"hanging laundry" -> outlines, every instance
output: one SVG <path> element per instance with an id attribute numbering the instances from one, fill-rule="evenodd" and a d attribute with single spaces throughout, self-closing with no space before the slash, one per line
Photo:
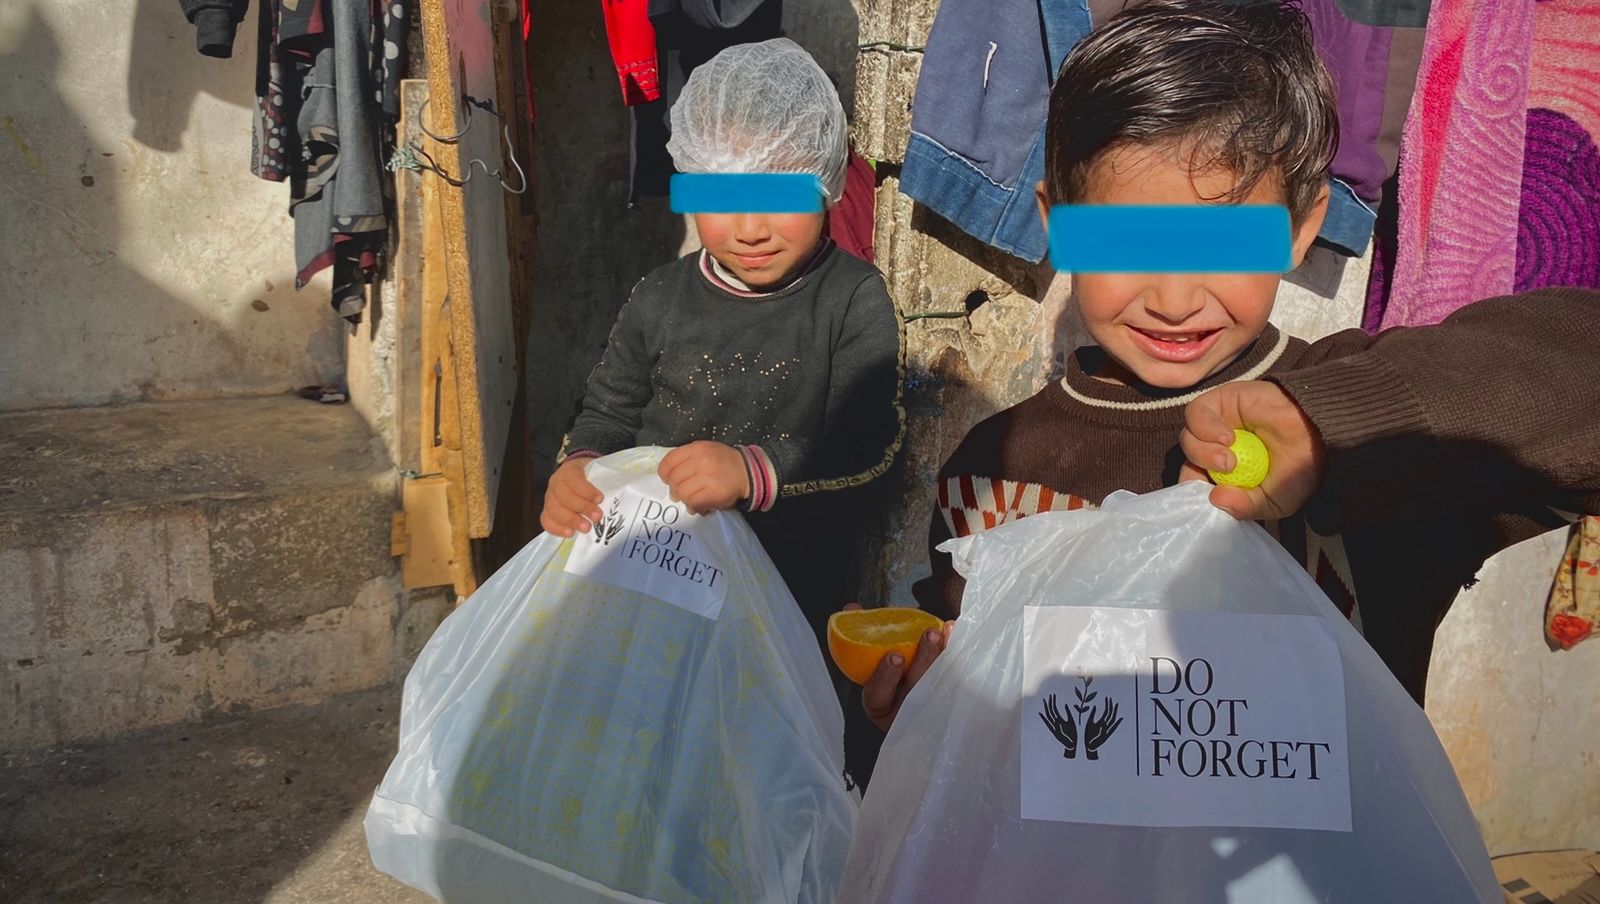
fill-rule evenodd
<path id="1" fill-rule="evenodd" d="M 383 250 L 392 202 L 392 182 L 384 168 L 394 143 L 399 111 L 399 84 L 404 75 L 410 22 L 406 4 L 397 0 L 258 0 L 256 104 L 251 169 L 261 179 L 289 183 L 295 229 L 296 289 L 303 288 L 321 270 L 333 268 L 332 306 L 347 320 L 359 323 L 365 304 L 365 286 L 376 271 Z M 180 0 L 186 15 L 196 24 L 200 52 L 219 57 L 231 56 L 234 32 L 248 5 L 247 0 Z"/>
<path id="2" fill-rule="evenodd" d="M 197 50 L 203 55 L 219 58 L 231 58 L 237 28 L 246 13 L 249 0 L 179 0 L 186 18 L 196 29 Z"/>
<path id="3" fill-rule="evenodd" d="M 653 101 L 661 96 L 655 33 L 649 17 L 649 0 L 601 0 L 610 49 L 625 103 L 630 106 Z"/>
<path id="4" fill-rule="evenodd" d="M 332 306 L 346 319 L 358 323 L 365 304 L 364 287 L 374 273 L 383 248 L 392 184 L 383 167 L 398 118 L 398 89 L 409 22 L 403 4 L 366 0 L 261 0 L 262 45 L 258 59 L 258 114 L 256 119 L 254 172 L 265 180 L 289 182 L 295 228 L 296 288 L 303 288 L 320 270 L 333 268 Z M 285 152 L 297 146 L 297 157 Z"/>
<path id="5" fill-rule="evenodd" d="M 524 84 L 529 121 L 531 123 L 536 121 L 535 103 L 533 89 L 535 83 L 533 62 L 534 58 L 531 45 L 532 19 L 530 0 L 520 0 L 520 14 L 521 32 L 524 67 Z"/>
<path id="6" fill-rule="evenodd" d="M 1496 2 L 1492 0 L 1436 0 L 1429 21 L 1414 101 L 1404 127 L 1399 185 L 1398 232 L 1393 270 L 1381 283 L 1387 294 L 1380 326 L 1433 324 L 1473 300 L 1509 293 L 1515 284 L 1520 176 L 1523 162 L 1529 65 L 1532 53 L 1534 7 L 1546 4 Z"/>
<path id="7" fill-rule="evenodd" d="M 874 263 L 874 241 L 876 186 L 875 167 L 851 148 L 843 192 L 839 202 L 828 210 L 828 234 L 841 249 L 868 263 Z"/>
<path id="8" fill-rule="evenodd" d="M 1423 94 L 1408 122 L 1393 254 L 1379 241 L 1368 298 L 1366 327 L 1435 322 L 1462 304 L 1509 287 L 1519 290 L 1558 285 L 1600 286 L 1600 115 L 1600 88 L 1591 75 L 1600 64 L 1600 4 L 1593 0 L 1552 0 L 1519 6 L 1515 30 L 1497 5 L 1476 10 L 1457 0 L 1429 28 L 1429 66 L 1418 78 Z M 1476 74 L 1491 61 L 1492 81 Z"/>
<path id="9" fill-rule="evenodd" d="M 643 196 L 665 197 L 668 193 L 670 176 L 675 171 L 665 146 L 670 136 L 669 112 L 693 70 L 729 46 L 770 40 L 782 35 L 782 0 L 648 0 L 649 19 L 655 35 L 659 91 L 658 99 L 632 106 L 633 121 L 630 204 Z"/>
<path id="10" fill-rule="evenodd" d="M 1035 203 L 1034 185 L 1044 177 L 1044 130 L 1051 84 L 1068 51 L 1091 30 L 1088 6 L 1072 0 L 946 0 L 939 7 L 927 42 L 912 109 L 911 133 L 901 173 L 900 190 L 983 242 L 1032 262 L 1043 259 L 1047 242 Z"/>
<path id="11" fill-rule="evenodd" d="M 1592 636 L 1600 622 L 1600 517 L 1590 516 L 1573 525 L 1567 549 L 1559 565 L 1553 588 L 1545 611 L 1545 630 L 1547 639 L 1553 646 L 1569 649 Z"/>
<path id="12" fill-rule="evenodd" d="M 1378 23 L 1361 5 L 1361 0 L 1304 0 L 1302 7 L 1310 21 L 1316 47 L 1335 84 L 1341 137 L 1331 169 L 1329 210 L 1318 237 L 1350 256 L 1360 256 L 1368 249 L 1386 183 L 1396 168 L 1403 123 L 1409 110 L 1422 51 L 1429 5 L 1426 1 L 1399 5 Z"/>
<path id="13" fill-rule="evenodd" d="M 1044 177 L 1044 125 L 1051 82 L 1067 52 L 1097 24 L 1121 11 L 1126 0 L 943 0 L 929 37 L 912 112 L 911 134 L 900 189 L 981 241 L 1030 261 L 1041 261 L 1046 251 L 1045 234 L 1035 209 L 1033 186 Z M 1342 142 L 1332 168 L 1330 210 L 1318 237 L 1349 256 L 1363 254 L 1371 237 L 1384 182 L 1397 160 L 1400 126 L 1409 105 L 1429 4 L 1412 0 L 1374 11 L 1370 0 L 1305 0 L 1302 6 L 1313 25 L 1318 51 L 1337 85 Z"/>
<path id="14" fill-rule="evenodd" d="M 1534 34 L 1528 89 L 1517 236 L 1514 286 L 1518 291 L 1549 286 L 1600 288 L 1600 84 L 1595 74 L 1600 71 L 1600 0 L 1548 0 L 1534 4 Z"/>

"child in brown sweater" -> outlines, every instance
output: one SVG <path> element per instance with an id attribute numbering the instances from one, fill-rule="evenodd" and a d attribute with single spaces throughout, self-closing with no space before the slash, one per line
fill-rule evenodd
<path id="1" fill-rule="evenodd" d="M 1600 293 L 1559 288 L 1477 302 L 1437 326 L 1391 330 L 1375 337 L 1353 329 L 1310 344 L 1280 333 L 1268 323 L 1280 277 L 1275 274 L 1073 273 L 1074 299 L 1095 345 L 1072 354 L 1065 377 L 972 429 L 940 472 L 929 540 L 933 574 L 914 587 L 919 605 L 949 620 L 959 614 L 963 586 L 940 542 L 1044 511 L 1096 506 L 1114 490 L 1147 492 L 1235 464 L 1229 448 L 1235 426 L 1257 432 L 1270 450 L 1272 471 L 1257 490 L 1216 487 L 1211 500 L 1238 517 L 1263 521 L 1354 623 L 1415 698 L 1421 701 L 1435 629 L 1458 592 L 1499 549 L 1600 509 L 1600 387 Z M 1286 5 L 1157 0 L 1131 7 L 1075 47 L 1050 95 L 1045 182 L 1037 186 L 1041 215 L 1052 205 L 1282 204 L 1290 211 L 1293 264 L 1301 262 L 1327 213 L 1329 165 L 1338 139 L 1334 91 L 1299 8 Z M 887 657 L 862 695 L 869 717 L 886 729 L 904 697 L 949 641 L 950 624 L 924 638 L 910 670 L 900 656 Z"/>

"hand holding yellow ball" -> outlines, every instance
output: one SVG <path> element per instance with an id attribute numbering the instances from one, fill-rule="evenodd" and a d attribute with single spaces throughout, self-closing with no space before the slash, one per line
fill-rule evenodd
<path id="1" fill-rule="evenodd" d="M 1257 435 L 1247 430 L 1234 429 L 1234 441 L 1230 447 L 1236 459 L 1234 470 L 1226 472 L 1207 470 L 1211 478 L 1217 485 L 1231 486 L 1243 489 L 1253 489 L 1263 482 L 1269 471 L 1270 459 L 1267 448 Z"/>

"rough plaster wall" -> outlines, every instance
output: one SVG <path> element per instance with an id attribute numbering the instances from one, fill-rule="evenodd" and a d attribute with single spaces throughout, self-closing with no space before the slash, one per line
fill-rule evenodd
<path id="1" fill-rule="evenodd" d="M 598 3 L 550 3 L 533 5 L 534 88 L 538 117 L 536 144 L 539 233 L 529 345 L 529 409 L 533 424 L 536 483 L 541 491 L 590 371 L 599 358 L 618 310 L 635 284 L 649 271 L 699 247 L 690 223 L 669 211 L 665 199 L 644 199 L 641 209 L 627 210 L 630 157 L 630 113 L 622 103 Z M 789 36 L 813 53 L 839 87 L 848 111 L 853 97 L 856 15 L 851 0 L 786 0 L 784 27 Z"/>
<path id="2" fill-rule="evenodd" d="M 1549 650 L 1542 632 L 1541 606 L 1566 542 L 1565 530 L 1528 541 L 1498 555 L 1480 572 L 1478 585 L 1460 595 L 1438 632 L 1430 676 L 1428 713 L 1451 756 L 1494 855 L 1554 848 L 1600 849 L 1600 710 L 1594 694 L 1600 687 L 1600 641 L 1591 640 L 1567 652 Z"/>
<path id="3" fill-rule="evenodd" d="M 397 407 L 400 393 L 401 343 L 399 312 L 391 308 L 392 302 L 400 300 L 395 270 L 391 269 L 369 287 L 367 308 L 363 323 L 349 330 L 345 342 L 346 370 L 345 377 L 351 405 L 386 448 L 390 460 L 399 468 L 413 468 L 418 455 L 417 449 L 401 446 L 402 434 Z M 410 260 L 401 263 L 420 263 L 420 252 L 412 252 Z"/>
<path id="4" fill-rule="evenodd" d="M 0 6 L 0 137 L 0 269 L 7 277 L 0 303 L 7 325 L 0 333 L 0 410 L 133 400 L 278 392 L 338 375 L 342 353 L 340 322 L 327 305 L 325 285 L 296 293 L 286 186 L 258 181 L 248 170 L 254 67 L 254 14 L 239 33 L 233 60 L 201 58 L 176 0 L 106 3 L 99 0 L 9 0 Z"/>
<path id="5" fill-rule="evenodd" d="M 877 584 L 863 589 L 864 600 L 909 604 L 911 583 L 927 573 L 926 536 L 936 471 L 971 424 L 1035 392 L 1083 338 L 1070 304 L 1070 281 L 988 248 L 898 193 L 898 169 L 909 132 L 910 108 L 921 60 L 918 52 L 876 47 L 859 54 L 853 138 L 861 152 L 881 161 L 876 244 L 892 295 L 904 314 L 976 308 L 968 319 L 920 319 L 907 324 L 908 432 L 899 508 L 892 513 Z M 1478 588 L 1463 595 L 1439 631 L 1429 708 L 1495 852 L 1562 847 L 1600 847 L 1600 772 L 1595 766 L 1600 730 L 1591 691 L 1600 685 L 1600 648 L 1553 654 L 1542 642 L 1540 616 L 1553 571 L 1559 534 L 1508 551 L 1485 565 Z M 1281 286 L 1273 321 L 1292 334 L 1311 340 L 1359 325 L 1371 255 L 1351 260 L 1319 247 Z M 867 0 L 861 11 L 861 42 L 923 46 L 938 5 L 930 0 Z"/>

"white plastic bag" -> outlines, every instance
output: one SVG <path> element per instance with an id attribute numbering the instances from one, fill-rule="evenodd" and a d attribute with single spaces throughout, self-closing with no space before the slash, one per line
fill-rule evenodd
<path id="1" fill-rule="evenodd" d="M 398 754 L 377 792 L 365 821 L 369 850 L 378 869 L 448 902 L 828 902 L 834 900 L 858 802 L 843 782 L 842 713 L 812 631 L 741 516 L 722 512 L 697 518 L 671 502 L 655 472 L 664 449 L 638 449 L 597 460 L 589 466 L 589 479 L 606 494 L 603 522 L 570 540 L 541 535 L 491 578 L 432 637 L 405 681 Z"/>
<path id="2" fill-rule="evenodd" d="M 969 583 L 949 648 L 908 697 L 887 740 L 858 822 L 840 900 L 856 902 L 1085 902 L 1305 904 L 1312 902 L 1500 902 L 1483 841 L 1449 762 L 1423 712 L 1304 572 L 1259 526 L 1237 522 L 1208 503 L 1206 485 L 1187 484 L 1143 496 L 1116 493 L 1101 510 L 1041 514 L 945 545 Z"/>

